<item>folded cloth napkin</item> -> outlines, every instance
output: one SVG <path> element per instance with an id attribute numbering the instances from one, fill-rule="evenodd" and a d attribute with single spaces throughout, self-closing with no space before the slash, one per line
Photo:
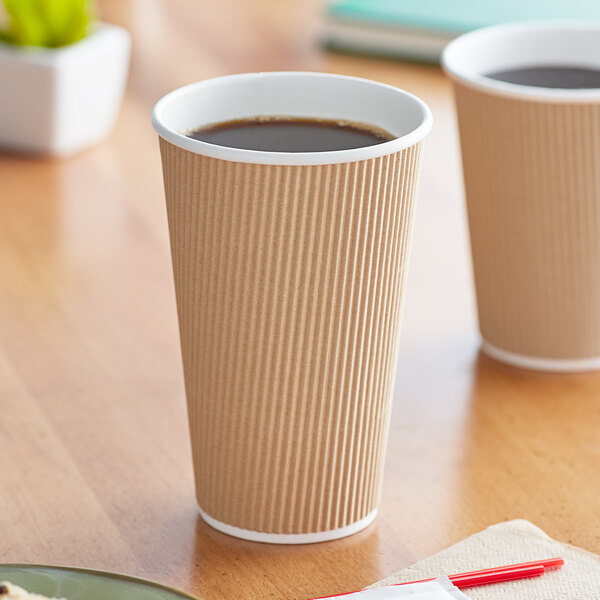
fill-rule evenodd
<path id="1" fill-rule="evenodd" d="M 377 583 L 373 587 L 475 570 L 560 556 L 566 561 L 562 569 L 550 571 L 540 577 L 465 589 L 465 594 L 473 600 L 600 600 L 600 556 L 570 545 L 554 540 L 530 522 L 523 520 L 514 520 L 492 526 Z"/>

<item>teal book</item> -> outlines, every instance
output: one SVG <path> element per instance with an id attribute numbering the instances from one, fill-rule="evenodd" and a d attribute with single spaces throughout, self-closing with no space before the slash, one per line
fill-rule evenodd
<path id="1" fill-rule="evenodd" d="M 455 37 L 471 30 L 490 25 L 516 21 L 562 19 L 600 20 L 600 0 L 334 0 L 329 3 L 324 35 L 325 44 L 334 49 L 398 57 L 427 62 L 437 62 L 445 45 Z"/>

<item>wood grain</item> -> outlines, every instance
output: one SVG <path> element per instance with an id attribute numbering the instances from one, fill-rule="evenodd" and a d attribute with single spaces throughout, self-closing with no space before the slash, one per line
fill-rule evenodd
<path id="1" fill-rule="evenodd" d="M 510 369 L 479 356 L 457 137 L 449 84 L 436 68 L 323 53 L 312 43 L 320 4 L 280 0 L 200 2 L 192 0 L 116 0 L 101 2 L 102 18 L 128 26 L 134 38 L 132 70 L 127 94 L 116 130 L 104 144 L 66 161 L 49 161 L 0 155 L 0 466 L 3 484 L 0 490 L 0 561 L 66 564 L 123 571 L 173 585 L 206 598 L 306 598 L 361 588 L 492 523 L 515 517 L 526 517 L 557 538 L 600 553 L 600 375 L 545 375 Z M 180 85 L 203 78 L 233 72 L 271 69 L 310 69 L 364 76 L 403 87 L 422 97 L 433 109 L 435 124 L 425 146 L 422 184 L 412 253 L 381 513 L 375 525 L 346 540 L 313 546 L 284 548 L 239 541 L 213 531 L 199 519 L 195 503 L 158 143 L 149 123 L 150 108 L 162 94 Z"/>

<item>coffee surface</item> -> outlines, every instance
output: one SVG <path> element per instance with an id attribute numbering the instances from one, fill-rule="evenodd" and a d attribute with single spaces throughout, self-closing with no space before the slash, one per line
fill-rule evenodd
<path id="1" fill-rule="evenodd" d="M 187 132 L 188 137 L 221 146 L 252 150 L 276 152 L 320 152 L 353 149 L 375 145 L 391 140 L 396 137 L 381 129 L 367 124 L 333 120 L 284 117 L 256 117 L 251 119 L 244 119 L 215 124 Z"/>
<path id="2" fill-rule="evenodd" d="M 568 89 L 589 89 L 600 88 L 600 70 L 593 69 L 576 66 L 552 66 L 540 65 L 516 69 L 504 70 L 486 74 L 487 77 L 500 81 L 511 83 L 538 87 Z"/>

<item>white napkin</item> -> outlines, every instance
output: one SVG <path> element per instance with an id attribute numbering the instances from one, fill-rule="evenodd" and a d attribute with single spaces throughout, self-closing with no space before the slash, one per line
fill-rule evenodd
<path id="1" fill-rule="evenodd" d="M 492 526 L 377 583 L 373 587 L 505 565 L 561 556 L 566 562 L 560 570 L 550 571 L 540 577 L 465 589 L 465 595 L 474 600 L 600 600 L 600 557 L 584 550 L 552 539 L 540 529 L 526 520 L 515 520 Z"/>

